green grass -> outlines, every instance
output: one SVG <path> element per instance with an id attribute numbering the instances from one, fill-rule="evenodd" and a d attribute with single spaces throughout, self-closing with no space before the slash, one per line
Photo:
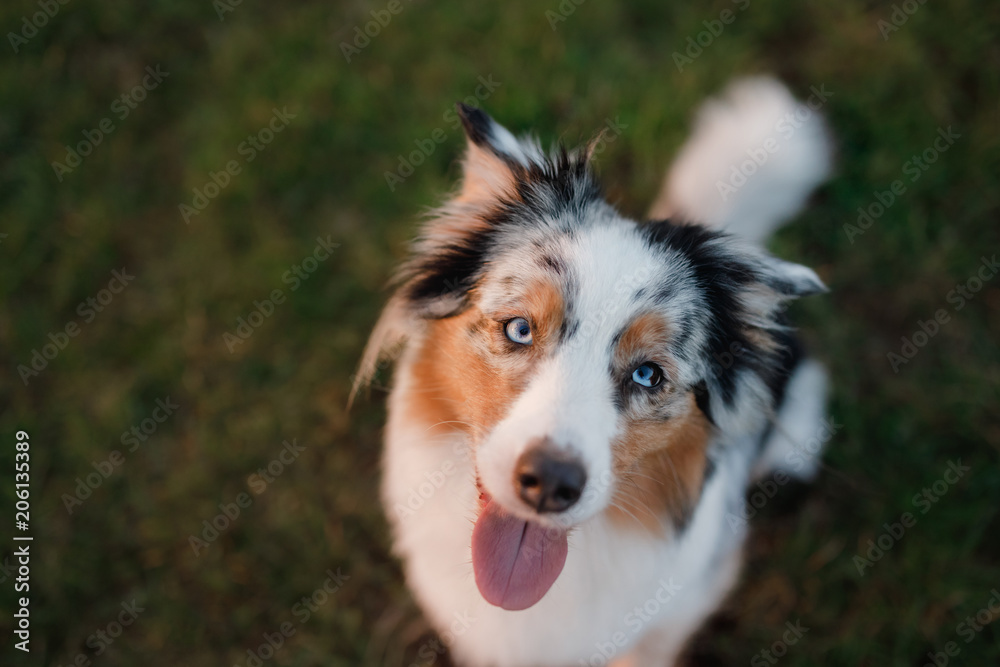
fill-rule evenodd
<path id="1" fill-rule="evenodd" d="M 954 640 L 962 651 L 950 664 L 1000 663 L 1000 634 L 994 621 L 967 643 L 955 627 L 985 605 L 1000 580 L 999 280 L 992 280 L 957 312 L 946 295 L 1000 249 L 999 6 L 991 2 L 926 3 L 885 41 L 876 24 L 893 13 L 889 5 L 755 0 L 681 73 L 671 56 L 734 3 L 585 2 L 552 31 L 545 13 L 560 3 L 410 3 L 348 64 L 338 45 L 387 3 L 242 3 L 220 21 L 211 1 L 145 3 L 68 3 L 15 54 L 6 37 L 0 81 L 0 345 L 6 358 L 0 384 L 3 535 L 12 524 L 14 432 L 26 429 L 32 440 L 32 654 L 12 650 L 10 613 L 0 616 L 2 664 L 67 665 L 82 653 L 97 665 L 246 665 L 247 651 L 289 621 L 296 631 L 265 665 L 410 665 L 430 634 L 400 580 L 376 497 L 384 391 L 346 411 L 350 376 L 385 295 L 382 286 L 412 237 L 419 214 L 453 186 L 463 137 L 444 116 L 455 100 L 475 94 L 480 75 L 501 83 L 483 105 L 510 128 L 576 144 L 616 117 L 626 128 L 599 158 L 608 194 L 626 213 L 641 216 L 699 101 L 738 74 L 774 71 L 801 95 L 820 83 L 834 94 L 823 110 L 838 141 L 838 170 L 800 222 L 774 240 L 778 254 L 816 267 L 833 292 L 794 307 L 805 337 L 833 372 L 835 390 L 830 412 L 837 426 L 820 480 L 806 492 L 783 488 L 755 519 L 743 584 L 692 647 L 695 664 L 746 664 L 797 619 L 810 630 L 781 660 L 781 665 L 918 665 Z M 254 499 L 233 524 L 196 557 L 188 538 L 242 492 Z M 918 523 L 861 577 L 852 560 L 907 510 Z M 952 319 L 896 374 L 886 358 L 942 307 Z M 51 165 L 107 116 L 115 129 L 60 183 Z M 133 597 L 146 609 L 100 657 L 85 643 Z M 61 498 L 116 449 L 125 461 L 70 515 Z M 898 178 L 906 192 L 852 244 L 843 228 Z M 222 338 L 277 288 L 286 300 L 231 354 Z M 383 174 L 440 127 L 446 140 L 392 192 Z M 16 370 L 71 321 L 81 328 L 27 387 Z M 233 159 L 242 170 L 188 225 L 178 210 Z M 950 125 L 962 137 L 913 183 L 903 165 Z M 958 459 L 972 469 L 923 515 L 911 500 Z M 157 63 L 170 75 L 122 120 L 111 105 Z M 91 323 L 76 311 L 123 267 L 136 277 Z M 238 148 L 283 106 L 296 116 L 250 163 Z M 180 407 L 132 452 L 120 439 L 168 396 Z M 249 476 L 280 454 L 291 438 L 307 448 L 261 494 Z M 328 236 L 341 246 L 294 290 L 282 277 Z M 350 579 L 304 622 L 292 609 L 339 568 Z M 18 0 L 0 9 L 2 32 L 16 31 L 38 5 Z M 0 586 L 2 609 L 15 608 L 10 576 Z M 0 559 L 14 550 L 5 536 Z"/>

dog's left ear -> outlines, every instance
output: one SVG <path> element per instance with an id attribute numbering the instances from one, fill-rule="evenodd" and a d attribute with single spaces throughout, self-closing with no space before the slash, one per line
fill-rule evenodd
<path id="1" fill-rule="evenodd" d="M 479 109 L 458 102 L 456 107 L 468 140 L 464 158 L 462 184 L 457 194 L 436 211 L 424 225 L 411 257 L 396 277 L 397 290 L 384 310 L 365 350 L 351 396 L 372 378 L 381 359 L 422 326 L 424 320 L 452 317 L 467 308 L 469 292 L 485 262 L 496 231 L 496 212 L 507 202 L 519 201 L 518 184 L 535 164 L 543 162 L 544 156 L 536 143 L 529 139 L 519 140 L 509 131 Z"/>
<path id="2" fill-rule="evenodd" d="M 424 226 L 412 260 L 405 266 L 402 275 L 404 284 L 400 292 L 402 300 L 412 314 L 422 319 L 440 319 L 460 313 L 467 306 L 468 294 L 486 261 L 505 209 L 521 201 L 520 185 L 525 181 L 533 165 L 545 160 L 539 147 L 530 139 L 519 140 L 482 110 L 459 103 L 457 108 L 468 139 L 461 188 L 455 197 L 440 208 Z"/>

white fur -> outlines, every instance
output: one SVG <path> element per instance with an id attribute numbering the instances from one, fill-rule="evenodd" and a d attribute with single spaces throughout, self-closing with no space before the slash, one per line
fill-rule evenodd
<path id="1" fill-rule="evenodd" d="M 528 387 L 521 393 L 504 418 L 478 447 L 479 470 L 484 488 L 508 511 L 539 522 L 539 515 L 523 506 L 510 483 L 515 465 L 528 443 L 548 437 L 556 447 L 574 453 L 584 465 L 589 480 L 588 491 L 565 515 L 554 518 L 561 525 L 581 523 L 606 507 L 613 489 L 610 480 L 612 460 L 609 444 L 617 433 L 619 415 L 609 397 L 615 391 L 608 373 L 612 336 L 627 324 L 634 312 L 625 294 L 642 286 L 650 286 L 658 260 L 622 220 L 612 220 L 606 225 L 596 225 L 566 247 L 570 264 L 579 268 L 579 296 L 573 307 L 585 323 L 575 338 L 561 347 L 536 370 Z M 503 305 L 505 292 L 499 280 L 483 285 L 480 307 L 488 316 L 493 307 Z M 519 267 L 516 255 L 501 263 L 514 275 L 532 270 L 530 266 Z"/>
<path id="2" fill-rule="evenodd" d="M 457 617 L 469 618 L 468 627 L 452 633 L 452 653 L 461 665 L 501 667 L 559 667 L 582 664 L 605 664 L 602 650 L 613 660 L 631 658 L 650 650 L 660 662 L 635 664 L 665 664 L 679 653 L 688 637 L 716 607 L 735 581 L 742 536 L 730 530 L 724 520 L 725 513 L 739 510 L 748 464 L 740 455 L 727 458 L 713 476 L 687 529 L 680 540 L 656 538 L 643 527 L 613 523 L 603 514 L 581 524 L 570 533 L 570 549 L 565 568 L 550 591 L 537 605 L 520 612 L 504 611 L 485 602 L 476 587 L 472 571 L 470 545 L 478 498 L 473 464 L 460 437 L 428 442 L 425 428 L 401 420 L 399 406 L 391 405 L 384 463 L 383 499 L 394 527 L 396 552 L 404 561 L 408 583 L 435 627 L 447 630 Z M 428 496 L 416 510 L 399 511 L 441 470 L 449 470 L 443 485 Z M 405 355 L 399 368 L 393 402 L 402 401 L 414 384 Z M 746 451 L 749 447 L 732 447 L 733 452 Z"/>
<path id="3" fill-rule="evenodd" d="M 611 338 L 633 314 L 624 296 L 660 277 L 654 270 L 656 260 L 625 224 L 595 225 L 565 248 L 574 267 L 584 267 L 575 308 L 584 322 L 576 338 L 547 359 L 498 425 L 477 444 L 457 432 L 449 437 L 429 437 L 427 424 L 407 422 L 402 405 L 418 387 L 411 375 L 412 353 L 422 345 L 419 333 L 398 364 L 396 386 L 391 396 L 384 465 L 383 500 L 394 526 L 396 552 L 403 560 L 409 585 L 433 624 L 453 638 L 451 649 L 460 664 L 472 667 L 555 667 L 604 663 L 604 653 L 626 665 L 669 665 L 690 636 L 717 607 L 736 581 L 744 533 L 731 530 L 725 517 L 740 512 L 756 446 L 752 441 L 764 426 L 758 415 L 738 442 L 711 442 L 717 466 L 685 531 L 675 540 L 669 532 L 657 538 L 646 527 L 613 522 L 604 511 L 615 488 L 609 444 L 618 431 L 620 418 L 609 399 L 614 390 L 606 373 Z M 471 565 L 471 538 L 478 507 L 477 469 L 484 488 L 508 511 L 539 522 L 572 527 L 567 565 L 550 591 L 534 607 L 514 613 L 486 604 L 476 586 Z M 560 516 L 540 517 L 521 505 L 510 482 L 516 461 L 528 442 L 544 435 L 577 454 L 587 467 L 588 485 L 581 502 Z M 480 305 L 485 313 L 504 304 L 503 271 L 482 286 Z M 681 588 L 665 601 L 656 600 L 657 590 L 672 583 Z M 513 257 L 501 263 L 513 273 L 529 269 Z M 447 630 L 460 616 L 473 619 L 460 633 Z M 814 391 L 807 378 L 793 382 L 790 391 Z M 782 414 L 793 428 L 796 416 Z"/>
<path id="4" fill-rule="evenodd" d="M 720 98 L 707 101 L 699 111 L 692 135 L 681 149 L 669 171 L 664 188 L 651 213 L 652 218 L 680 217 L 731 231 L 760 244 L 778 227 L 797 212 L 813 189 L 830 175 L 832 150 L 822 118 L 818 111 L 796 101 L 786 87 L 772 78 L 757 77 L 739 80 L 731 84 Z M 724 185 L 732 185 L 733 169 L 747 171 L 745 182 L 732 193 Z M 751 154 L 756 155 L 761 165 L 756 167 Z"/>
<path id="5" fill-rule="evenodd" d="M 763 452 L 755 465 L 754 476 L 758 478 L 778 469 L 804 481 L 812 480 L 817 472 L 823 447 L 832 434 L 824 422 L 828 382 L 826 370 L 817 361 L 807 360 L 796 369 L 786 388 L 785 400 L 776 417 L 773 432 L 765 444 Z"/>
<path id="6" fill-rule="evenodd" d="M 709 448 L 715 468 L 684 531 L 657 535 L 642 525 L 611 520 L 605 511 L 616 487 L 609 444 L 622 426 L 611 400 L 615 390 L 608 373 L 612 338 L 636 312 L 632 296 L 639 288 L 661 287 L 663 258 L 609 208 L 592 213 L 595 217 L 559 249 L 579 281 L 574 307 L 580 331 L 542 363 L 501 421 L 475 443 L 462 431 L 432 436 L 428 424 L 409 420 L 403 407 L 418 390 L 411 367 L 428 329 L 415 326 L 397 367 L 387 423 L 382 498 L 394 530 L 394 549 L 403 562 L 409 587 L 460 665 L 471 667 L 561 667 L 610 664 L 620 667 L 658 667 L 672 664 L 693 632 L 717 608 L 736 581 L 744 532 L 731 530 L 725 516 L 741 512 L 744 489 L 752 473 L 787 463 L 788 449 L 818 427 L 825 398 L 825 375 L 817 364 L 800 366 L 788 388 L 788 402 L 779 410 L 778 425 L 761 462 L 752 460 L 766 418 L 758 407 L 768 400 L 763 382 L 747 383 L 738 409 L 724 421 Z M 796 209 L 829 167 L 829 152 L 818 120 L 800 127 L 737 196 L 723 205 L 712 196 L 716 180 L 745 149 L 765 139 L 783 113 L 796 108 L 785 88 L 770 80 L 751 80 L 732 87 L 728 101 L 707 104 L 694 135 L 676 162 L 665 190 L 673 211 L 735 230 L 757 243 Z M 471 537 L 478 510 L 477 473 L 496 503 L 523 517 L 571 527 L 566 566 L 548 593 L 535 605 L 523 611 L 506 611 L 484 602 L 472 573 Z M 540 437 L 550 437 L 557 446 L 575 452 L 587 469 L 588 483 L 581 502 L 559 517 L 542 519 L 520 504 L 510 482 L 515 463 L 528 442 Z M 494 268 L 477 288 L 477 305 L 484 313 L 502 310 L 509 295 L 502 278 L 531 273 L 534 265 L 514 249 L 494 261 Z M 537 147 L 498 129 L 493 132 L 497 150 L 522 162 L 535 158 Z M 823 283 L 808 269 L 776 262 L 772 270 L 808 290 Z M 669 317 L 688 318 L 704 305 L 680 288 Z M 704 369 L 678 363 L 680 386 Z M 818 455 L 795 471 L 803 478 L 815 473 Z M 761 294 L 761 311 L 773 307 Z"/>

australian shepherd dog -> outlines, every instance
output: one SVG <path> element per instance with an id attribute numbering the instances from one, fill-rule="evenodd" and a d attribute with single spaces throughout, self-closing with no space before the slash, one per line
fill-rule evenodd
<path id="1" fill-rule="evenodd" d="M 433 626 L 446 638 L 455 662 L 472 667 L 664 666 L 674 664 L 687 641 L 736 584 L 741 558 L 744 493 L 755 480 L 778 471 L 808 481 L 820 463 L 802 444 L 822 428 L 827 374 L 806 356 L 787 324 L 784 309 L 790 299 L 827 291 L 814 270 L 770 256 L 762 247 L 769 234 L 798 211 L 830 169 L 831 152 L 823 121 L 772 78 L 737 81 L 698 112 L 693 135 L 677 155 L 647 222 L 628 220 L 606 201 L 588 163 L 594 147 L 544 152 L 533 137 L 517 137 L 479 109 L 458 105 L 468 141 L 460 187 L 426 222 L 366 349 L 355 390 L 369 380 L 384 358 L 397 362 L 386 425 L 382 497 L 409 588 Z"/>

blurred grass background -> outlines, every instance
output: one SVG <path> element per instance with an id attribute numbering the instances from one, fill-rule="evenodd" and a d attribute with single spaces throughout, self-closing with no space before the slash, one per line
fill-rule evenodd
<path id="1" fill-rule="evenodd" d="M 265 665 L 427 665 L 431 635 L 401 583 L 376 495 L 384 390 L 346 411 L 349 378 L 385 295 L 382 286 L 414 233 L 417 216 L 454 185 L 463 139 L 444 114 L 488 77 L 500 84 L 482 105 L 509 128 L 575 144 L 616 118 L 625 128 L 598 160 L 609 196 L 631 215 L 641 217 L 699 102 L 736 75 L 773 71 L 803 97 L 820 84 L 834 94 L 823 108 L 839 147 L 837 174 L 798 223 L 774 240 L 776 253 L 817 268 L 833 293 L 796 305 L 795 319 L 835 380 L 827 470 L 810 490 L 782 489 L 755 519 L 742 586 L 691 647 L 691 665 L 747 664 L 797 619 L 810 631 L 780 659 L 783 665 L 922 665 L 953 640 L 962 652 L 949 664 L 1000 664 L 1000 630 L 993 620 L 967 644 L 956 626 L 985 606 L 1000 581 L 998 354 L 1000 281 L 990 281 L 958 312 L 946 296 L 999 249 L 1000 5 L 982 0 L 924 4 L 885 40 L 877 24 L 894 13 L 891 3 L 770 0 L 734 3 L 593 2 L 505 3 L 408 2 L 348 64 L 340 46 L 388 3 L 154 1 L 138 3 L 73 0 L 17 48 L 7 34 L 0 72 L 0 344 L 5 358 L 0 384 L 3 532 L 13 531 L 13 433 L 26 429 L 32 442 L 32 654 L 12 648 L 13 572 L 0 572 L 0 664 L 69 665 L 81 654 L 97 665 L 247 665 L 248 655 L 288 621 L 295 631 Z M 886 357 L 941 307 L 952 319 L 896 374 Z M 861 577 L 852 560 L 907 510 L 919 520 Z M 242 492 L 254 501 L 197 557 L 188 540 Z M 287 298 L 232 354 L 222 338 L 277 288 Z M 843 229 L 898 178 L 907 191 L 852 244 Z M 187 225 L 179 209 L 233 159 L 242 171 Z M 913 183 L 902 166 L 950 125 L 962 137 Z M 133 598 L 146 610 L 99 656 L 87 640 Z M 71 321 L 81 330 L 26 386 L 17 370 Z M 392 191 L 384 174 L 440 127 L 447 139 Z M 125 459 L 70 515 L 62 499 L 116 449 Z M 52 166 L 107 117 L 115 128 L 60 182 Z M 957 459 L 972 469 L 923 515 L 912 501 Z M 681 72 L 672 59 L 728 7 L 736 18 Z M 136 278 L 90 322 L 76 309 L 123 268 Z M 238 147 L 285 107 L 295 118 L 249 163 Z M 120 440 L 168 397 L 180 407 L 133 451 Z M 327 236 L 340 247 L 293 291 L 283 278 Z M 294 439 L 306 449 L 258 494 L 250 477 Z M 121 120 L 112 105 L 158 65 L 170 74 Z M 307 618 L 292 611 L 338 569 L 350 578 Z M 0 29 L 17 35 L 40 5 L 19 0 L 0 7 Z M 0 556 L 8 564 L 14 543 L 4 536 Z"/>

